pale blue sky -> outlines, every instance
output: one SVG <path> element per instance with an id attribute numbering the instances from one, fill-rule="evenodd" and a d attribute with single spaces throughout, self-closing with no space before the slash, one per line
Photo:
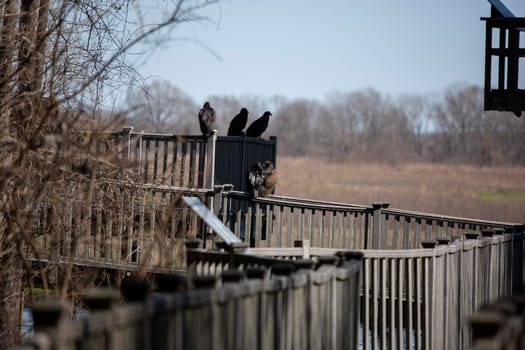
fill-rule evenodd
<path id="1" fill-rule="evenodd" d="M 256 95 L 264 97 L 282 95 L 292 98 L 313 98 L 322 100 L 331 91 L 350 91 L 371 87 L 394 97 L 404 93 L 416 93 L 420 94 L 440 92 L 451 83 L 464 82 L 482 85 L 483 80 L 485 23 L 479 19 L 490 15 L 490 4 L 485 0 L 332 0 L 323 1 L 301 0 L 226 0 L 205 9 L 204 13 L 212 20 L 206 23 L 184 25 L 173 31 L 173 35 L 197 40 L 211 49 L 213 54 L 191 40 L 166 43 L 138 70 L 145 78 L 164 78 L 184 90 L 199 103 L 211 95 Z M 525 18 L 525 0 L 504 0 L 505 5 L 517 16 Z"/>

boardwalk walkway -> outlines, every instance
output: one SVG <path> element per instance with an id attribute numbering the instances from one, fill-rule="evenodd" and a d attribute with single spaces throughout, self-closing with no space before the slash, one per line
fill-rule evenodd
<path id="1" fill-rule="evenodd" d="M 37 261 L 44 261 L 53 267 L 68 263 L 127 271 L 142 270 L 163 274 L 189 271 L 195 275 L 213 275 L 219 278 L 223 272 L 237 266 L 244 272 L 245 265 L 236 260 L 237 254 L 223 252 L 234 248 L 223 245 L 182 200 L 182 196 L 194 196 L 205 202 L 233 234 L 251 247 L 248 260 L 259 266 L 268 258 L 291 261 L 311 260 L 309 269 L 330 257 L 362 254 L 359 289 L 360 306 L 352 305 L 353 315 L 359 315 L 359 322 L 342 322 L 354 328 L 345 330 L 355 335 L 357 324 L 361 324 L 365 349 L 405 348 L 410 349 L 467 349 L 472 341 L 467 319 L 482 305 L 523 290 L 524 224 L 470 219 L 395 209 L 383 202 L 365 206 L 277 196 L 252 200 L 226 183 L 216 183 L 214 175 L 218 171 L 214 159 L 214 137 L 204 144 L 201 138 L 138 134 L 128 131 L 109 137 L 108 150 L 117 149 L 140 176 L 140 181 L 120 181 L 100 179 L 93 183 L 73 183 L 63 187 L 65 201 L 58 203 L 43 203 L 37 215 L 39 224 L 35 228 L 36 242 L 28 253 Z M 212 250 L 185 250 L 184 241 L 201 237 Z M 308 309 L 288 317 L 301 319 L 315 317 L 318 310 Z M 215 285 L 205 293 L 218 294 Z M 343 340 L 334 337 L 334 344 L 344 344 Z M 347 306 L 345 296 L 339 301 Z M 179 295 L 185 301 L 193 298 Z"/>

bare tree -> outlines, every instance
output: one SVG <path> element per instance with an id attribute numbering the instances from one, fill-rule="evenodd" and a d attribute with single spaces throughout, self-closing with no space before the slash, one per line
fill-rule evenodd
<path id="1" fill-rule="evenodd" d="M 439 102 L 433 110 L 433 117 L 436 123 L 438 130 L 443 135 L 442 139 L 445 155 L 449 157 L 453 156 L 464 160 L 470 154 L 469 149 L 469 141 L 475 133 L 475 131 L 479 126 L 482 114 L 482 101 L 481 88 L 474 86 L 466 86 L 462 84 L 456 84 L 448 88 L 445 93 L 444 100 Z"/>
<path id="2" fill-rule="evenodd" d="M 155 80 L 140 88 L 132 88 L 128 93 L 126 100 L 127 107 L 130 111 L 127 116 L 134 127 L 150 132 L 165 132 L 179 134 L 188 134 L 195 133 L 199 131 L 198 125 L 195 117 L 200 107 L 196 104 L 192 98 L 179 88 L 175 86 L 168 81 L 162 80 Z"/>
<path id="3" fill-rule="evenodd" d="M 12 348 L 19 336 L 20 306 L 23 270 L 32 270 L 26 252 L 35 252 L 36 237 L 32 236 L 39 205 L 43 199 L 59 201 L 63 199 L 59 185 L 74 179 L 89 180 L 100 173 L 110 177 L 122 173 L 119 169 L 106 166 L 109 162 L 95 151 L 96 133 L 84 132 L 110 127 L 112 120 L 103 119 L 100 111 L 111 95 L 134 71 L 126 62 L 131 49 L 158 34 L 168 39 L 176 25 L 207 19 L 202 9 L 217 1 L 188 1 L 160 2 L 156 6 L 151 3 L 137 2 L 126 0 L 98 1 L 7 0 L 0 3 L 0 149 L 1 154 L 0 175 L 0 221 L 0 347 Z M 43 270 L 44 285 L 48 279 Z M 59 293 L 68 289 L 58 288 Z"/>
<path id="4" fill-rule="evenodd" d="M 302 156 L 307 155 L 317 148 L 317 141 L 314 132 L 318 118 L 323 114 L 323 108 L 321 104 L 314 100 L 300 99 L 285 103 L 273 113 L 268 130 L 269 134 L 277 136 L 279 141 L 279 149 L 285 154 L 295 156 Z"/>
<path id="5" fill-rule="evenodd" d="M 398 107 L 401 112 L 404 116 L 411 134 L 415 154 L 420 158 L 424 156 L 424 136 L 429 130 L 430 112 L 429 100 L 423 96 L 415 94 L 411 94 L 407 95 L 404 95 L 399 98 Z"/>
<path id="6" fill-rule="evenodd" d="M 358 117 L 351 106 L 351 94 L 337 92 L 328 96 L 326 103 L 326 112 L 323 117 L 318 122 L 318 132 L 320 136 L 318 139 L 323 149 L 332 157 L 339 159 L 344 159 L 350 157 L 358 152 L 359 146 L 357 141 L 358 137 L 359 123 Z"/>

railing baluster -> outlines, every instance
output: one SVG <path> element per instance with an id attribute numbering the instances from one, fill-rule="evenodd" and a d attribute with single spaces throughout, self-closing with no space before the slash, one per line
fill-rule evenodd
<path id="1" fill-rule="evenodd" d="M 314 222 L 315 210 L 311 209 L 310 211 L 309 209 L 308 222 L 308 240 L 313 243 L 314 233 Z"/>
<path id="2" fill-rule="evenodd" d="M 397 261 L 393 258 L 389 258 L 388 260 L 390 267 L 389 266 L 390 272 L 389 299 L 389 313 L 390 317 L 389 322 L 389 332 L 390 346 L 392 347 L 395 343 L 395 337 L 398 327 L 396 324 L 396 301 L 399 297 L 397 294 L 397 285 L 398 281 L 397 266 Z"/>
<path id="3" fill-rule="evenodd" d="M 404 308 L 403 305 L 403 298 L 405 297 L 404 285 L 405 281 L 404 280 L 404 259 L 400 258 L 398 260 L 398 284 L 397 282 L 398 290 L 397 294 L 398 298 L 398 316 L 397 339 L 397 349 L 403 349 L 404 347 L 403 341 L 404 335 L 404 328 L 405 326 L 403 320 L 404 320 L 403 313 Z"/>
<path id="4" fill-rule="evenodd" d="M 421 244 L 421 219 L 419 218 L 415 218 L 414 223 L 414 246 L 419 247 Z"/>
<path id="5" fill-rule="evenodd" d="M 191 141 L 190 145 L 189 174 L 189 183 L 188 187 L 193 188 L 197 187 L 196 186 L 195 181 L 195 175 L 198 171 L 195 166 L 196 164 L 196 154 L 197 156 L 196 149 L 196 143 Z"/>
<path id="6" fill-rule="evenodd" d="M 319 247 L 323 247 L 323 234 L 324 234 L 323 230 L 325 214 L 325 210 L 321 210 L 319 213 L 319 239 L 318 241 Z"/>
<path id="7" fill-rule="evenodd" d="M 170 152 L 169 147 L 170 149 L 170 143 L 168 140 L 164 140 L 162 150 L 162 170 L 161 183 L 164 184 L 170 183 L 168 181 L 167 173 L 168 171 L 168 155 Z"/>
<path id="8" fill-rule="evenodd" d="M 328 247 L 332 247 L 336 246 L 334 244 L 334 218 L 336 214 L 336 211 L 333 211 L 329 218 L 329 232 L 328 243 Z"/>
<path id="9" fill-rule="evenodd" d="M 395 249 L 399 249 L 399 231 L 400 217 L 399 215 L 395 215 L 394 217 L 393 228 L 392 248 Z"/>
<path id="10" fill-rule="evenodd" d="M 423 303 L 426 302 L 423 298 L 422 291 L 422 285 L 424 277 L 422 271 L 423 258 L 419 257 L 415 259 L 416 267 L 415 292 L 416 292 L 415 299 L 416 314 L 415 333 L 415 345 L 416 349 L 425 349 L 422 343 L 422 333 L 423 329 L 422 324 L 422 313 Z"/>
<path id="11" fill-rule="evenodd" d="M 407 216 L 404 217 L 403 234 L 403 245 L 402 249 L 409 249 L 410 245 L 410 232 L 409 228 L 410 226 L 411 218 Z"/>
<path id="12" fill-rule="evenodd" d="M 371 318 L 370 307 L 370 292 L 372 288 L 371 281 L 371 259 L 365 259 L 363 263 L 364 272 L 363 275 L 363 291 L 362 304 L 363 316 L 362 323 L 363 321 L 362 334 L 362 339 L 363 349 L 370 349 L 370 342 L 369 335 L 371 331 L 370 322 Z"/>
<path id="13" fill-rule="evenodd" d="M 263 219 L 262 215 L 263 211 L 260 203 L 256 203 L 255 209 L 256 209 L 255 215 L 256 215 L 255 223 L 256 223 L 254 232 L 255 236 L 255 246 L 257 247 L 261 247 L 261 241 L 263 233 Z"/>
<path id="14" fill-rule="evenodd" d="M 412 335 L 414 331 L 413 324 L 413 307 L 414 299 L 413 301 L 414 283 L 414 278 L 413 274 L 414 266 L 414 259 L 409 257 L 406 261 L 407 274 L 406 283 L 406 300 L 408 308 L 407 325 L 405 331 L 407 348 L 412 349 L 414 345 L 413 342 Z"/>
<path id="15" fill-rule="evenodd" d="M 148 174 L 150 163 L 149 165 L 150 159 L 149 160 L 150 152 L 150 141 L 151 140 L 147 139 L 145 141 L 145 147 L 143 160 L 144 164 L 144 182 L 148 183 L 149 181 Z"/>
<path id="16" fill-rule="evenodd" d="M 300 240 L 306 239 L 304 236 L 304 223 L 305 209 L 303 208 L 301 208 L 299 214 L 299 223 L 298 228 L 299 230 L 297 239 Z"/>
<path id="17" fill-rule="evenodd" d="M 159 161 L 159 140 L 155 140 L 154 143 L 154 152 L 153 171 L 153 175 L 152 182 L 155 183 L 156 183 L 157 179 L 159 164 L 158 159 Z"/>
<path id="18" fill-rule="evenodd" d="M 186 180 L 186 174 L 185 174 L 187 158 L 187 148 L 188 144 L 186 141 L 182 141 L 180 158 L 180 182 L 181 186 L 183 186 L 187 185 Z"/>
<path id="19" fill-rule="evenodd" d="M 277 247 L 282 247 L 283 245 L 282 237 L 283 219 L 283 210 L 284 210 L 283 206 L 279 206 L 278 217 L 278 224 Z"/>
<path id="20" fill-rule="evenodd" d="M 293 213 L 294 215 L 294 208 L 289 206 L 288 210 L 287 221 L 287 236 L 288 238 L 286 247 L 291 247 L 293 246 L 294 236 L 293 226 L 294 220 Z"/>
<path id="21" fill-rule="evenodd" d="M 176 167 L 179 153 L 179 145 L 178 138 L 176 138 L 173 145 L 172 156 L 172 160 L 170 178 L 171 178 L 170 182 L 171 186 L 174 186 L 177 182 L 177 171 Z"/>
<path id="22" fill-rule="evenodd" d="M 387 345 L 387 307 L 388 289 L 387 285 L 388 269 L 388 258 L 379 258 L 380 268 L 380 273 L 379 275 L 381 283 L 380 298 L 381 303 L 380 307 L 381 325 L 380 329 L 381 335 L 381 339 L 380 344 L 381 348 L 386 349 Z"/>

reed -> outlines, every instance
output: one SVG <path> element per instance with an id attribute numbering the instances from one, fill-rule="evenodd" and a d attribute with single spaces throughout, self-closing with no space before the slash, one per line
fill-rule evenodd
<path id="1" fill-rule="evenodd" d="M 521 223 L 525 221 L 525 167 L 480 167 L 468 165 L 419 163 L 382 164 L 364 163 L 335 163 L 312 157 L 280 157 L 277 166 L 279 173 L 279 183 L 276 188 L 276 193 L 280 195 L 366 205 L 375 202 L 391 202 L 391 207 L 454 216 Z"/>

